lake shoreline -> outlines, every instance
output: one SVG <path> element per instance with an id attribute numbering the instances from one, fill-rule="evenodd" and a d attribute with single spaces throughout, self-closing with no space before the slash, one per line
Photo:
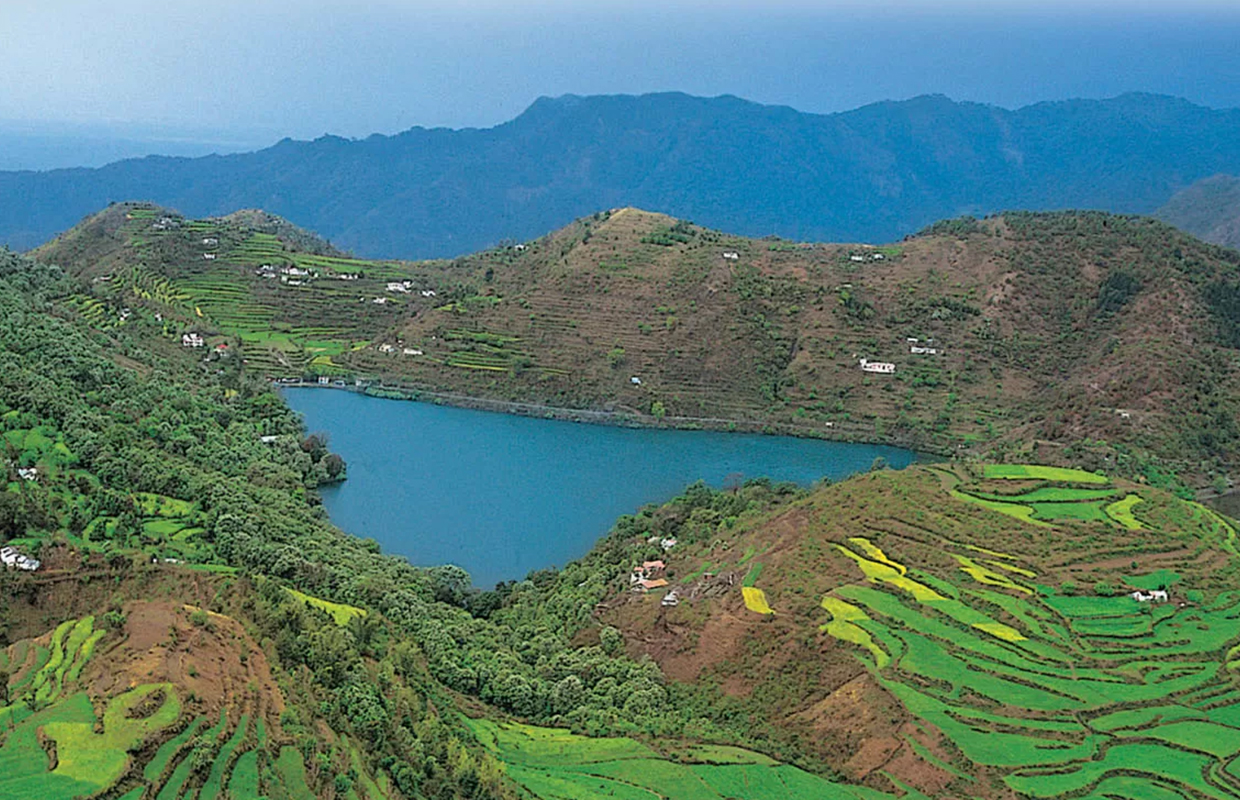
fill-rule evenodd
<path id="1" fill-rule="evenodd" d="M 698 480 L 717 489 L 759 478 L 809 487 L 824 479 L 836 481 L 883 464 L 896 469 L 933 459 L 898 447 L 736 431 L 682 430 L 627 424 L 574 425 L 567 419 L 549 419 L 541 408 L 522 407 L 524 414 L 494 413 L 495 407 L 463 408 L 443 402 L 392 402 L 373 391 L 324 392 L 285 383 L 284 399 L 304 419 L 307 430 L 326 432 L 332 450 L 348 463 L 348 480 L 319 492 L 331 522 L 354 536 L 376 539 L 386 552 L 400 554 L 416 565 L 455 564 L 467 570 L 476 585 L 487 586 L 582 557 L 624 516 L 672 499 Z"/>
<path id="2" fill-rule="evenodd" d="M 350 392 L 376 398 L 427 403 L 435 405 L 508 414 L 525 417 L 636 429 L 726 432 L 791 437 L 852 444 L 881 445 L 905 449 L 924 455 L 946 458 L 953 456 L 954 451 L 912 438 L 876 434 L 871 427 L 852 422 L 835 422 L 828 428 L 818 428 L 779 422 L 700 417 L 668 416 L 661 419 L 650 415 L 631 412 L 565 408 L 534 403 L 510 401 L 387 385 L 355 384 L 336 385 L 302 381 L 296 382 L 273 382 L 275 388 L 324 389 Z"/>

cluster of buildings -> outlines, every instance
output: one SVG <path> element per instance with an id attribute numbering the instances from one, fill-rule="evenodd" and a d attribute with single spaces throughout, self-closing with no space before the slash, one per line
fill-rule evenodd
<path id="1" fill-rule="evenodd" d="M 153 222 L 151 226 L 152 230 L 163 231 L 179 228 L 181 224 L 179 220 L 168 216 L 164 216 Z M 131 220 L 133 215 L 127 215 Z"/>
<path id="2" fill-rule="evenodd" d="M 183 333 L 181 337 L 181 343 L 183 347 L 192 348 L 200 348 L 205 346 L 206 342 L 201 334 L 194 332 Z"/>
<path id="3" fill-rule="evenodd" d="M 651 590 L 668 586 L 669 582 L 664 578 L 658 576 L 665 571 L 665 564 L 661 559 L 652 561 L 645 561 L 642 565 L 634 567 L 630 577 L 630 583 L 632 591 L 643 594 Z"/>
<path id="4" fill-rule="evenodd" d="M 937 355 L 941 352 L 939 348 L 935 347 L 933 338 L 922 341 L 915 337 L 907 337 L 906 342 L 910 348 L 910 353 L 916 355 Z"/>
<path id="5" fill-rule="evenodd" d="M 38 570 L 41 566 L 41 561 L 21 554 L 14 548 L 10 546 L 6 546 L 0 549 L 0 561 L 7 567 L 32 572 Z"/>
<path id="6" fill-rule="evenodd" d="M 885 255 L 880 252 L 873 252 L 866 254 L 858 254 L 854 253 L 849 256 L 849 260 L 852 262 L 859 263 L 869 261 L 878 261 L 885 260 Z"/>

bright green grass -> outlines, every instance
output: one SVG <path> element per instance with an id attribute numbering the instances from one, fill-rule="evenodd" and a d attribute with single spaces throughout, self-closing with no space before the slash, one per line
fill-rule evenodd
<path id="1" fill-rule="evenodd" d="M 1025 493 L 1010 495 L 976 492 L 974 496 L 984 499 L 1002 502 L 1035 503 L 1050 503 L 1096 501 L 1113 497 L 1117 491 L 1113 489 L 1092 489 L 1049 487 L 1041 487 Z"/>
<path id="2" fill-rule="evenodd" d="M 978 505 L 984 508 L 1004 514 L 1034 525 L 1046 527 L 1047 523 L 1034 518 L 1034 511 L 1032 507 L 1017 503 L 1001 502 L 983 499 L 963 492 L 954 490 L 949 493 L 957 499 Z"/>
<path id="3" fill-rule="evenodd" d="M 337 625 L 344 626 L 354 617 L 365 616 L 367 612 L 363 609 L 343 604 L 336 603 L 308 595 L 292 589 L 286 590 L 295 598 L 327 613 L 331 616 Z"/>
<path id="4" fill-rule="evenodd" d="M 1149 633 L 1151 629 L 1151 619 L 1143 615 L 1132 615 L 1123 617 L 1092 617 L 1073 620 L 1071 628 L 1079 634 L 1091 636 L 1132 637 Z"/>
<path id="5" fill-rule="evenodd" d="M 180 734 L 161 745 L 154 757 L 144 766 L 143 776 L 148 782 L 155 783 L 162 775 L 174 755 L 190 740 L 206 721 L 206 717 L 197 717 Z"/>
<path id="6" fill-rule="evenodd" d="M 762 562 L 754 562 L 750 567 L 742 581 L 742 587 L 754 587 L 761 574 L 763 566 Z"/>
<path id="7" fill-rule="evenodd" d="M 1124 498 L 1106 506 L 1105 512 L 1108 516 L 1121 525 L 1131 530 L 1139 530 L 1144 527 L 1133 513 L 1134 507 L 1143 501 L 1139 494 L 1129 494 Z"/>
<path id="8" fill-rule="evenodd" d="M 1096 484 L 1106 484 L 1110 482 L 1107 477 L 1082 470 L 1036 465 L 987 464 L 984 468 L 984 477 L 988 479 L 1017 479 Z"/>
<path id="9" fill-rule="evenodd" d="M 230 795 L 237 800 L 244 798 L 256 798 L 259 794 L 258 750 L 251 750 L 240 754 L 228 779 L 227 788 Z"/>
<path id="10" fill-rule="evenodd" d="M 280 749 L 279 756 L 275 763 L 275 769 L 290 800 L 317 800 L 307 785 L 304 762 L 301 755 L 295 747 L 285 746 Z"/>
<path id="11" fill-rule="evenodd" d="M 192 502 L 161 495 L 140 492 L 135 493 L 134 497 L 143 516 L 175 517 L 186 517 L 193 511 L 194 506 Z"/>
<path id="12" fill-rule="evenodd" d="M 1135 588 L 1150 591 L 1170 586 L 1181 581 L 1181 575 L 1171 570 L 1161 569 L 1154 572 L 1138 576 L 1124 576 L 1125 583 Z"/>
<path id="13" fill-rule="evenodd" d="M 507 774 L 537 800 L 599 800 L 621 798 L 632 800 L 723 800 L 728 797 L 749 800 L 890 800 L 891 795 L 869 789 L 839 785 L 788 765 L 780 765 L 763 756 L 737 748 L 701 746 L 677 754 L 678 760 L 665 760 L 646 747 L 628 739 L 592 739 L 559 730 L 481 720 L 465 720 L 480 741 L 506 764 Z"/>
<path id="14" fill-rule="evenodd" d="M 1115 746 L 1106 751 L 1101 760 L 1088 762 L 1073 770 L 1055 774 L 1031 775 L 1014 774 L 1004 781 L 1015 791 L 1035 797 L 1054 797 L 1081 791 L 1110 772 L 1120 770 L 1147 775 L 1191 788 L 1206 796 L 1221 799 L 1235 796 L 1215 790 L 1204 781 L 1203 774 L 1213 759 L 1160 745 L 1133 744 Z"/>
<path id="15" fill-rule="evenodd" d="M 199 792 L 197 800 L 215 800 L 220 792 L 224 782 L 225 773 L 233 754 L 241 745 L 245 738 L 249 725 L 249 715 L 242 715 L 232 737 L 222 746 L 213 764 L 209 774 Z"/>
<path id="16" fill-rule="evenodd" d="M 1034 514 L 1037 518 L 1049 521 L 1109 521 L 1109 517 L 1104 513 L 1101 502 L 1054 502 L 1052 503 L 1033 503 Z"/>

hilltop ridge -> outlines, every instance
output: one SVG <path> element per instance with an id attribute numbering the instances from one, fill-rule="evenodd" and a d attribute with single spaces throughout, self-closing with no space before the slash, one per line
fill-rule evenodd
<path id="1" fill-rule="evenodd" d="M 1240 254 L 1204 244 L 1154 220 L 1094 213 L 1020 214 L 942 222 L 899 243 L 880 247 L 748 239 L 631 207 L 600 212 L 530 242 L 513 242 L 453 261 L 379 262 L 316 254 L 234 217 L 194 221 L 176 215 L 175 229 L 160 229 L 154 206 L 116 206 L 38 250 L 38 256 L 93 282 L 74 303 L 97 322 L 115 318 L 127 305 L 148 323 L 135 329 L 158 339 L 195 328 L 241 348 L 249 371 L 271 379 L 355 379 L 403 390 L 608 414 L 646 424 L 768 427 L 821 436 L 891 442 L 944 452 L 1030 451 L 1036 440 L 1051 444 L 1038 458 L 1099 459 L 1153 455 L 1205 480 L 1230 469 L 1240 435 L 1232 421 L 1238 377 L 1230 364 L 1239 343 L 1233 299 L 1240 285 Z M 860 369 L 860 360 L 894 364 L 894 375 L 875 375 Z"/>

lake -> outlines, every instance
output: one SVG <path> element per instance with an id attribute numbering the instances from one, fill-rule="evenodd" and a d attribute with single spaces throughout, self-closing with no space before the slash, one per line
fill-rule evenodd
<path id="1" fill-rule="evenodd" d="M 634 429 L 549 420 L 372 397 L 348 391 L 293 387 L 282 392 L 291 407 L 303 414 L 309 431 L 327 431 L 331 447 L 348 463 L 348 481 L 321 491 L 332 522 L 350 534 L 377 539 L 386 552 L 401 554 L 417 565 L 456 564 L 467 570 L 482 588 L 584 555 L 621 515 L 635 512 L 642 504 L 665 502 L 699 479 L 717 488 L 739 476 L 810 484 L 824 477 L 839 479 L 868 468 L 880 456 L 895 468 L 916 461 L 916 454 L 899 448 L 736 433 Z"/>

